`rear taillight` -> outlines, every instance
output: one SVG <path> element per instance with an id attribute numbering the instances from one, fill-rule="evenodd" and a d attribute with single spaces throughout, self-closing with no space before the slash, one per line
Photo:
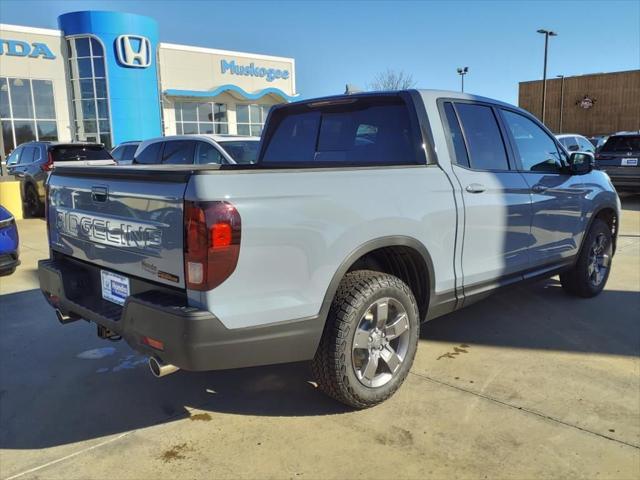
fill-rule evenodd
<path id="1" fill-rule="evenodd" d="M 52 152 L 48 152 L 47 162 L 41 165 L 41 169 L 46 172 L 52 171 L 53 167 L 53 157 Z"/>
<path id="2" fill-rule="evenodd" d="M 232 274 L 236 267 L 239 255 L 241 235 L 241 219 L 236 209 L 231 203 L 222 201 L 202 202 L 193 202 L 187 201 L 184 208 L 185 248 L 184 263 L 187 288 L 202 291 L 210 290 L 218 286 Z"/>

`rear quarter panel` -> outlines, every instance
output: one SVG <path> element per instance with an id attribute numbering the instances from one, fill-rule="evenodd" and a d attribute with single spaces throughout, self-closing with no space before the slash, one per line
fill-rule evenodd
<path id="1" fill-rule="evenodd" d="M 443 172 L 436 166 L 401 167 L 243 171 L 223 171 L 192 176 L 185 195 L 186 200 L 225 200 L 235 205 L 241 217 L 242 231 L 240 255 L 236 270 L 223 284 L 209 292 L 189 291 L 191 303 L 209 309 L 230 329 L 288 321 L 317 315 L 333 276 L 351 252 L 373 239 L 399 235 L 413 238 L 424 244 L 430 254 L 436 274 L 434 288 L 437 293 L 454 289 L 453 256 L 456 226 L 456 213 L 451 186 Z"/>

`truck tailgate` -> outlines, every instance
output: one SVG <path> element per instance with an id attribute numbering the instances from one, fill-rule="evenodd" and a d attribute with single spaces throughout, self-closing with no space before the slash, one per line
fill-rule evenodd
<path id="1" fill-rule="evenodd" d="M 56 168 L 48 183 L 48 225 L 51 248 L 72 257 L 92 263 L 121 274 L 139 277 L 172 286 L 184 288 L 183 231 L 183 196 L 191 172 L 187 170 L 174 170 L 110 167 L 70 167 Z"/>

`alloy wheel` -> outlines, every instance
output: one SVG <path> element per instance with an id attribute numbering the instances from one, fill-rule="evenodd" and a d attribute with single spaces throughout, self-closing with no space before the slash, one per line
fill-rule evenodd
<path id="1" fill-rule="evenodd" d="M 391 381 L 399 370 L 406 356 L 409 346 L 410 332 L 410 324 L 407 312 L 401 302 L 389 297 L 376 300 L 371 304 L 359 321 L 352 343 L 352 357 L 353 367 L 357 378 L 363 385 L 373 388 L 381 387 Z"/>
<path id="2" fill-rule="evenodd" d="M 589 251 L 589 257 L 587 271 L 589 281 L 593 287 L 599 287 L 605 278 L 610 264 L 610 256 L 608 252 L 608 244 L 606 236 L 602 233 L 601 233 L 596 236 Z"/>

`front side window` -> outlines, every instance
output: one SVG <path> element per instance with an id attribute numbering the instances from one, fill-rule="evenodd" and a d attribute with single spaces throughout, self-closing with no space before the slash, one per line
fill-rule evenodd
<path id="1" fill-rule="evenodd" d="M 271 107 L 270 105 L 264 105 L 252 104 L 250 105 L 236 104 L 236 113 L 237 131 L 238 135 L 253 136 L 260 136 L 269 111 Z"/>
<path id="2" fill-rule="evenodd" d="M 54 141 L 58 139 L 54 99 L 53 84 L 51 80 L 24 79 L 18 78 L 0 77 L 0 122 L 2 126 L 2 138 L 6 155 L 20 144 L 31 141 Z"/>
<path id="3" fill-rule="evenodd" d="M 162 148 L 163 142 L 157 142 L 146 146 L 135 158 L 135 163 L 146 164 L 156 164 L 160 163 L 160 153 Z"/>
<path id="4" fill-rule="evenodd" d="M 502 110 L 502 114 L 506 124 L 515 142 L 516 149 L 520 159 L 523 170 L 536 172 L 540 171 L 547 172 L 558 172 L 564 167 L 556 144 L 552 138 L 540 127 L 528 118 L 520 114 L 506 110 Z"/>
<path id="5" fill-rule="evenodd" d="M 270 125 L 262 162 L 276 164 L 341 165 L 363 166 L 370 165 L 400 165 L 415 164 L 419 162 L 417 148 L 419 144 L 412 130 L 409 111 L 404 103 L 396 98 L 375 98 L 371 99 L 361 99 L 353 103 L 323 106 L 314 109 L 309 106 L 295 107 L 292 113 L 286 107 L 274 113 Z"/>
<path id="6" fill-rule="evenodd" d="M 6 164 L 9 165 L 14 165 L 19 163 L 24 147 L 18 147 L 17 149 L 13 150 L 13 152 L 7 157 Z"/>
<path id="7" fill-rule="evenodd" d="M 194 144 L 197 142 L 186 140 L 166 141 L 162 156 L 162 164 L 192 164 L 194 160 Z"/>
<path id="8" fill-rule="evenodd" d="M 461 103 L 457 103 L 455 107 L 458 113 L 466 141 L 471 169 L 500 171 L 510 169 L 502 136 L 492 108 L 484 105 Z"/>
<path id="9" fill-rule="evenodd" d="M 175 102 L 176 126 L 176 134 L 228 134 L 228 125 L 227 108 L 226 104 L 209 102 Z"/>
<path id="10" fill-rule="evenodd" d="M 92 37 L 68 37 L 67 44 L 69 55 L 69 69 L 73 95 L 73 108 L 75 120 L 75 135 L 77 140 L 103 143 L 106 148 L 111 148 L 112 143 L 109 116 L 109 99 L 107 90 L 105 61 L 103 48 L 99 41 Z"/>
<path id="11" fill-rule="evenodd" d="M 118 160 L 122 160 L 124 154 L 125 148 L 125 146 L 119 146 L 111 152 L 113 159 Z"/>

